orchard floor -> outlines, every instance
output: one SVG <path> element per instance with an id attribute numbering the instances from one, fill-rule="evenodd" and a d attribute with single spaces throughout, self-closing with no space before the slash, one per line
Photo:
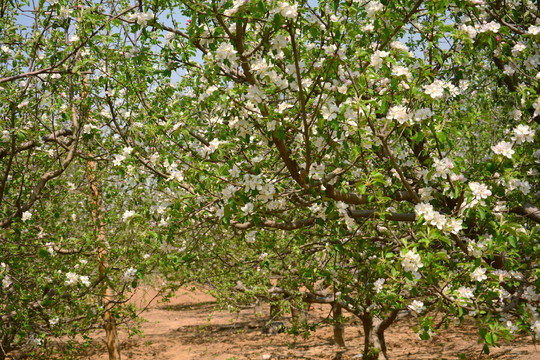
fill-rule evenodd
<path id="1" fill-rule="evenodd" d="M 170 303 L 153 302 L 143 316 L 147 321 L 142 326 L 144 337 L 136 336 L 129 339 L 125 333 L 120 333 L 122 356 L 124 360 L 144 360 L 149 359 L 172 360 L 189 360 L 292 359 L 316 360 L 331 359 L 361 359 L 362 345 L 363 341 L 359 330 L 362 326 L 357 322 L 351 321 L 345 330 L 347 348 L 341 349 L 333 343 L 332 328 L 328 325 L 320 328 L 307 339 L 286 334 L 264 335 L 261 330 L 264 319 L 256 315 L 254 309 L 243 310 L 238 314 L 225 311 L 215 311 L 216 302 L 212 297 L 199 291 L 179 290 Z M 476 341 L 477 331 L 471 326 L 451 328 L 439 334 L 429 341 L 420 341 L 411 329 L 415 321 L 412 317 L 398 321 L 387 331 L 387 342 L 391 359 L 399 360 L 410 359 L 473 359 L 540 360 L 540 345 L 536 348 L 530 337 L 523 337 L 511 343 L 502 343 L 500 348 L 494 349 L 489 357 L 480 355 L 481 347 Z M 96 344 L 93 351 L 83 358 L 89 360 L 107 360 L 104 338 L 104 334 L 96 333 Z M 310 320 L 321 319 L 328 315 L 329 307 L 315 305 L 310 312 Z M 137 299 L 142 302 L 142 297 L 138 294 Z M 268 315 L 268 307 L 263 310 Z"/>

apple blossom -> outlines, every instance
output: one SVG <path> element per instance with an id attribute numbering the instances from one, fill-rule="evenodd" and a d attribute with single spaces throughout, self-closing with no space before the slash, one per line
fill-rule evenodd
<path id="1" fill-rule="evenodd" d="M 425 309 L 424 303 L 421 301 L 417 300 L 413 300 L 413 301 L 408 307 L 410 310 L 418 314 L 421 314 Z"/>
<path id="2" fill-rule="evenodd" d="M 492 151 L 496 154 L 501 155 L 510 159 L 512 158 L 512 156 L 515 152 L 512 148 L 513 144 L 505 141 L 501 141 L 496 145 L 491 147 Z"/>
<path id="3" fill-rule="evenodd" d="M 25 222 L 31 219 L 32 217 L 32 213 L 30 211 L 27 211 L 23 212 L 21 219 Z"/>

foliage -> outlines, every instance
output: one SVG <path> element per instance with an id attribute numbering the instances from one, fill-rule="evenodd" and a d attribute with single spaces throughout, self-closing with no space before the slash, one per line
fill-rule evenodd
<path id="1" fill-rule="evenodd" d="M 79 255 L 59 264 L 36 239 L 37 228 L 55 237 L 54 244 L 85 245 L 89 254 L 103 247 L 91 230 L 91 209 L 84 191 L 63 197 L 69 176 L 80 176 L 75 189 L 87 188 L 83 175 L 92 160 L 102 164 L 96 171 L 105 197 L 107 234 L 115 234 L 106 251 L 115 262 L 102 285 L 121 284 L 120 299 L 129 285 L 122 277 L 133 263 L 140 278 L 157 268 L 165 279 L 210 283 L 226 302 L 239 304 L 262 299 L 338 304 L 363 320 L 367 354 L 386 356 L 383 333 L 401 311 L 419 316 L 418 336 L 427 340 L 436 329 L 435 315 L 448 312 L 445 321 L 475 317 L 486 350 L 518 331 L 540 334 L 538 314 L 538 165 L 540 153 L 534 137 L 540 122 L 538 8 L 529 2 L 437 1 L 245 1 L 203 2 L 186 0 L 131 4 L 119 2 L 106 7 L 88 3 L 40 4 L 33 36 L 26 35 L 16 17 L 24 8 L 5 8 L 2 61 L 8 65 L 2 74 L 4 107 L 2 149 L 2 207 L 5 244 L 14 243 L 21 255 L 13 256 L 36 264 L 35 275 L 76 266 Z M 8 253 L 2 249 L 5 279 L 13 279 L 20 266 Z M 50 139 L 52 156 L 36 140 L 61 128 L 69 140 Z M 59 166 L 58 174 L 46 180 L 35 199 L 31 197 L 43 171 Z M 76 310 L 90 306 L 97 293 L 81 298 Z M 30 283 L 15 281 L 4 289 L 29 289 Z M 95 263 L 86 275 L 98 281 Z M 21 320 L 21 327 L 38 328 L 31 321 Z M 11 292 L 6 305 L 20 302 Z M 37 301 L 38 293 L 28 293 L 28 302 Z M 85 288 L 62 290 L 70 296 Z M 68 223 L 72 212 L 81 222 Z M 65 42 L 55 30 L 63 27 Z M 42 287 L 56 280 L 43 278 Z M 73 107 L 63 109 L 64 97 Z M 44 52 L 43 60 L 31 48 Z M 24 149 L 29 138 L 35 144 Z"/>

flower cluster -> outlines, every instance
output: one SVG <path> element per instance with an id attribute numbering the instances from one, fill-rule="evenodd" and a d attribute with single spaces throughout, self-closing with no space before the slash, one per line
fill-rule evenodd
<path id="1" fill-rule="evenodd" d="M 510 159 L 512 158 L 512 156 L 515 152 L 512 148 L 513 144 L 505 141 L 502 141 L 497 144 L 496 145 L 491 147 L 492 151 L 496 154 L 498 155 L 502 155 Z"/>
<path id="2" fill-rule="evenodd" d="M 90 282 L 88 276 L 82 276 L 75 273 L 69 272 L 67 274 L 66 272 L 66 277 L 65 284 L 69 286 L 71 285 L 75 285 L 79 282 L 88 287 L 92 284 Z"/>
<path id="3" fill-rule="evenodd" d="M 455 234 L 458 234 L 462 227 L 463 220 L 456 218 L 448 218 L 444 215 L 435 210 L 432 205 L 428 203 L 423 202 L 415 205 L 415 213 L 417 217 L 423 216 L 425 222 L 430 225 L 436 227 L 441 230 Z"/>
<path id="4" fill-rule="evenodd" d="M 379 278 L 374 284 L 374 289 L 376 293 L 380 293 L 382 291 L 384 283 L 385 283 L 385 279 L 383 278 Z"/>
<path id="5" fill-rule="evenodd" d="M 433 177 L 437 178 L 438 177 L 446 177 L 451 171 L 454 167 L 452 160 L 446 157 L 442 159 L 434 158 L 433 160 L 433 164 L 434 170 Z"/>
<path id="6" fill-rule="evenodd" d="M 492 193 L 486 185 L 478 182 L 469 182 L 469 187 L 473 194 L 474 198 L 477 202 L 488 198 L 488 197 L 492 195 Z"/>
<path id="7" fill-rule="evenodd" d="M 285 18 L 289 19 L 293 19 L 297 17 L 298 15 L 298 5 L 296 4 L 291 4 L 287 2 L 283 2 L 279 1 L 277 5 L 278 5 L 276 9 L 274 9 L 273 13 L 279 13 Z"/>
<path id="8" fill-rule="evenodd" d="M 139 25 L 143 26 L 147 25 L 148 22 L 154 18 L 154 15 L 152 11 L 151 11 L 147 13 L 141 12 L 137 12 L 128 16 L 128 20 L 133 21 L 134 21 Z"/>
<path id="9" fill-rule="evenodd" d="M 422 263 L 420 255 L 415 252 L 415 250 L 410 250 L 405 253 L 401 252 L 402 262 L 402 266 L 405 271 L 410 272 L 414 274 L 416 278 L 420 277 L 418 270 L 424 266 L 424 264 Z"/>
<path id="10" fill-rule="evenodd" d="M 26 212 L 23 212 L 21 219 L 25 222 L 31 219 L 32 215 L 33 214 L 29 211 L 24 211 Z"/>
<path id="11" fill-rule="evenodd" d="M 395 119 L 399 124 L 403 124 L 407 122 L 411 118 L 411 114 L 407 113 L 407 108 L 401 105 L 397 105 L 390 108 L 388 112 L 387 117 L 389 119 Z"/>
<path id="12" fill-rule="evenodd" d="M 513 130 L 514 134 L 513 140 L 518 144 L 523 144 L 521 143 L 527 142 L 531 143 L 534 142 L 534 131 L 527 125 L 520 124 Z"/>
<path id="13" fill-rule="evenodd" d="M 233 7 L 229 9 L 225 10 L 223 14 L 226 16 L 231 16 L 237 13 L 240 8 L 244 5 L 250 2 L 248 1 L 250 0 L 235 0 L 233 3 Z"/>
<path id="14" fill-rule="evenodd" d="M 220 61 L 224 61 L 226 60 L 234 66 L 235 65 L 238 58 L 236 54 L 237 54 L 237 52 L 231 44 L 226 42 L 224 42 L 220 44 L 220 45 L 216 50 L 215 56 L 216 60 Z"/>
<path id="15" fill-rule="evenodd" d="M 436 99 L 440 98 L 444 96 L 444 89 L 448 90 L 451 96 L 459 95 L 460 89 L 451 83 L 446 81 L 442 81 L 437 79 L 431 84 L 424 86 L 424 93 L 430 96 L 431 98 Z"/>

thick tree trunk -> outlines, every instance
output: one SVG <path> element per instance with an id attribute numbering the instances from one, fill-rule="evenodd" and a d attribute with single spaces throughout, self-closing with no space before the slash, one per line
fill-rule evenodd
<path id="1" fill-rule="evenodd" d="M 333 327 L 334 339 L 337 345 L 341 347 L 345 347 L 344 332 L 344 325 L 342 322 L 342 307 L 338 304 L 337 303 L 333 305 L 333 313 L 334 325 Z"/>
<path id="2" fill-rule="evenodd" d="M 363 360 L 388 360 L 388 357 L 386 353 L 386 346 L 384 338 L 384 331 L 379 332 L 379 327 L 377 324 L 378 321 L 380 326 L 380 320 L 375 320 L 370 318 L 368 321 L 363 319 L 364 339 L 364 349 Z"/>
<path id="3" fill-rule="evenodd" d="M 97 186 L 94 172 L 97 164 L 93 161 L 88 163 L 88 168 L 87 177 L 90 189 L 90 196 L 93 207 L 92 213 L 95 230 L 99 244 L 97 249 L 100 277 L 105 277 L 107 270 L 107 248 L 105 247 L 106 235 L 102 214 L 101 198 L 98 186 Z M 102 298 L 104 309 L 104 321 L 103 326 L 106 333 L 106 339 L 109 356 L 109 360 L 121 360 L 120 349 L 115 319 L 112 313 L 112 301 L 113 296 L 110 288 L 105 285 Z"/>
<path id="4" fill-rule="evenodd" d="M 374 317 L 369 313 L 365 313 L 360 317 L 363 323 L 364 335 L 364 342 L 365 340 L 363 359 L 366 360 L 389 360 L 384 334 L 385 330 L 395 321 L 399 310 L 394 310 L 384 319 Z"/>

